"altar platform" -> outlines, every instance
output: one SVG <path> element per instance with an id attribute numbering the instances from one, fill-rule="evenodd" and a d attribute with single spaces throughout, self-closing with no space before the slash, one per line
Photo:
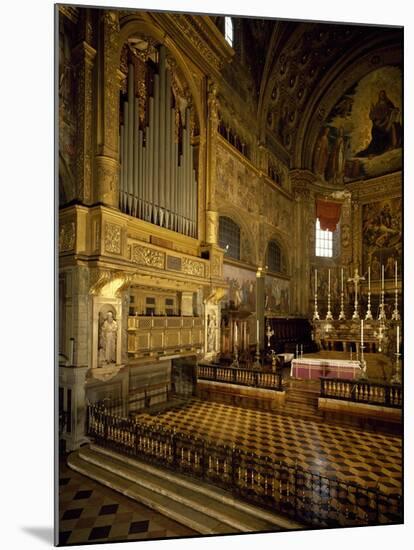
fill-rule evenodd
<path id="1" fill-rule="evenodd" d="M 361 373 L 361 367 L 358 361 L 345 360 L 325 358 L 309 358 L 304 356 L 304 357 L 292 360 L 291 367 L 290 376 L 299 379 L 318 379 L 321 377 L 342 379 L 353 380 L 359 377 Z"/>
<path id="2" fill-rule="evenodd" d="M 319 376 L 315 376 L 310 378 L 307 372 L 302 371 L 302 376 L 297 376 L 297 370 L 296 375 L 292 371 L 293 359 L 290 370 L 284 374 L 285 380 L 287 377 L 304 381 L 309 380 L 314 380 L 320 376 L 325 376 L 338 377 L 335 371 L 335 365 L 336 361 L 340 361 L 348 363 L 352 365 L 356 362 L 356 357 L 354 352 L 352 356 L 352 363 L 351 361 L 350 352 L 332 351 L 321 350 L 320 352 L 316 353 L 303 354 L 303 360 L 317 360 L 326 365 L 333 365 L 332 374 L 327 374 L 322 372 Z M 373 382 L 378 382 L 383 383 L 389 381 L 393 372 L 393 366 L 390 358 L 380 353 L 365 353 L 364 358 L 367 364 L 367 374 L 369 379 Z"/>

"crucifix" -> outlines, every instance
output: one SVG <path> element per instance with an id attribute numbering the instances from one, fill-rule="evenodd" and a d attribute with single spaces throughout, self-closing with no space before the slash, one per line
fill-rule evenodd
<path id="1" fill-rule="evenodd" d="M 354 277 L 348 279 L 348 282 L 350 282 L 354 283 L 355 290 L 354 311 L 352 318 L 354 320 L 359 320 L 358 307 L 358 285 L 359 285 L 361 281 L 365 280 L 365 277 L 363 277 L 359 276 L 358 272 L 358 268 L 355 268 L 354 273 Z"/>
<path id="2" fill-rule="evenodd" d="M 270 348 L 270 340 L 273 335 L 274 335 L 274 331 L 271 328 L 270 324 L 267 324 L 267 329 L 266 334 L 268 341 L 268 348 Z"/>

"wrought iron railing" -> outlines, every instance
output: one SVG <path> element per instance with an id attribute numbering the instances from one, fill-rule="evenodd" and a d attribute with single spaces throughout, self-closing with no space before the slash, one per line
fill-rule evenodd
<path id="1" fill-rule="evenodd" d="M 114 416 L 94 406 L 88 406 L 87 431 L 96 444 L 144 461 L 198 478 L 228 490 L 235 496 L 257 505 L 286 515 L 302 523 L 315 527 L 355 526 L 402 523 L 402 501 L 398 494 L 385 494 L 376 489 L 371 489 L 325 477 L 297 466 L 292 466 L 280 461 L 276 462 L 269 457 L 246 452 L 235 447 L 217 444 L 158 426 L 141 425 L 132 420 Z"/>
<path id="2" fill-rule="evenodd" d="M 395 408 L 402 408 L 402 403 L 403 393 L 402 386 L 389 384 L 375 383 L 369 381 L 357 380 L 348 380 L 328 378 L 321 377 L 320 397 L 349 401 Z"/>
<path id="3" fill-rule="evenodd" d="M 226 367 L 212 364 L 208 365 L 199 364 L 197 367 L 197 378 L 201 380 L 206 380 L 238 385 L 248 386 L 256 388 L 267 389 L 279 391 L 283 391 L 282 373 L 266 372 L 244 368 Z"/>

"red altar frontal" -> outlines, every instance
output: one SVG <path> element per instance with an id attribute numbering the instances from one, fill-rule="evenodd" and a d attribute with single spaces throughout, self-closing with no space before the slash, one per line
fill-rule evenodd
<path id="1" fill-rule="evenodd" d="M 300 358 L 292 360 L 290 373 L 291 377 L 301 379 L 317 379 L 321 377 L 348 379 L 355 379 L 360 375 L 361 369 L 359 361 L 327 359 L 310 359 Z"/>

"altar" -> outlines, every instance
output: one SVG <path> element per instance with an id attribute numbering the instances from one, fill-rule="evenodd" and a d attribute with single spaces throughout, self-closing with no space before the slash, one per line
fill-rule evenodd
<path id="1" fill-rule="evenodd" d="M 299 358 L 291 360 L 291 366 L 290 375 L 292 378 L 305 379 L 319 379 L 320 377 L 337 378 L 351 380 L 356 379 L 360 375 L 361 369 L 359 361 L 351 360 L 346 360 L 326 358 Z"/>

